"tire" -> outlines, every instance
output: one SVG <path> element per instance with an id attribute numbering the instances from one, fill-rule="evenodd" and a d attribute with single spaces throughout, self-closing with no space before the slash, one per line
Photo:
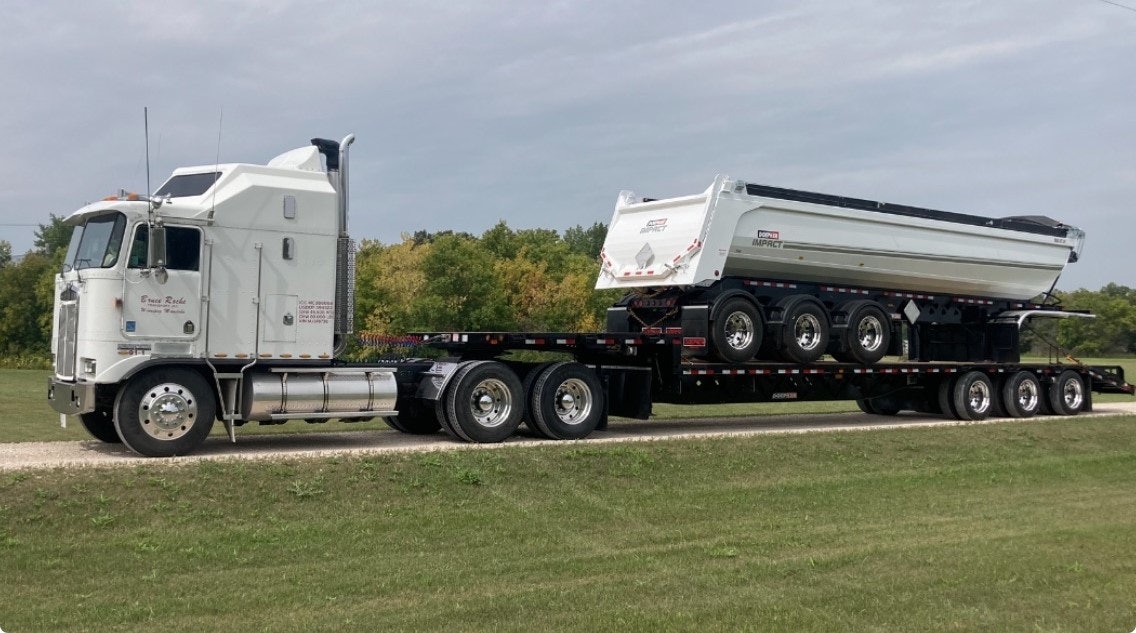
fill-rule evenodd
<path id="1" fill-rule="evenodd" d="M 1012 375 L 1005 380 L 1001 392 L 1002 408 L 1007 416 L 1013 418 L 1025 418 L 1032 417 L 1040 411 L 1042 401 L 1046 396 L 1037 377 L 1031 372 L 1022 370 Z"/>
<path id="2" fill-rule="evenodd" d="M 123 442 L 118 435 L 114 423 L 113 414 L 111 410 L 106 410 L 100 409 L 95 411 L 79 415 L 81 424 L 90 435 L 101 442 L 115 444 Z"/>
<path id="3" fill-rule="evenodd" d="M 523 417 L 523 422 L 529 430 L 539 436 L 549 439 L 556 439 L 544 433 L 533 419 L 533 388 L 538 377 L 550 367 L 557 364 L 556 362 L 547 362 L 535 366 L 531 370 L 527 372 L 523 381 L 523 387 L 525 410 Z"/>
<path id="4" fill-rule="evenodd" d="M 856 400 L 857 405 L 863 412 L 875 415 L 888 416 L 896 416 L 902 410 L 897 406 L 895 406 L 893 402 L 886 398 L 871 398 L 869 399 L 860 399 Z"/>
<path id="5" fill-rule="evenodd" d="M 861 398 L 855 401 L 860 410 L 865 413 L 870 414 L 875 414 L 875 412 L 871 406 L 870 400 Z"/>
<path id="6" fill-rule="evenodd" d="M 891 324 L 884 310 L 877 303 L 865 302 L 849 311 L 847 328 L 843 331 L 841 349 L 833 354 L 837 361 L 858 363 L 864 365 L 872 365 L 884 358 L 890 348 L 892 335 Z"/>
<path id="7" fill-rule="evenodd" d="M 519 378 L 504 364 L 493 361 L 483 361 L 470 364 L 459 372 L 445 392 L 445 405 L 448 423 L 454 430 L 469 441 L 479 443 L 499 443 L 514 434 L 520 423 L 523 410 L 523 386 Z"/>
<path id="8" fill-rule="evenodd" d="M 960 376 L 955 382 L 952 390 L 952 402 L 953 410 L 959 419 L 977 421 L 986 419 L 994 407 L 995 393 L 992 382 L 985 373 L 978 371 L 970 371 Z"/>
<path id="9" fill-rule="evenodd" d="M 467 442 L 473 441 L 460 430 L 451 420 L 446 403 L 448 395 L 459 380 L 475 366 L 482 364 L 487 361 L 467 361 L 458 366 L 443 392 L 439 396 L 435 403 L 435 417 L 440 423 L 442 430 L 456 439 Z"/>
<path id="10" fill-rule="evenodd" d="M 1059 375 L 1050 386 L 1048 394 L 1049 403 L 1054 413 L 1058 415 L 1077 415 L 1085 405 L 1085 383 L 1077 372 L 1070 370 L 1066 370 Z"/>
<path id="11" fill-rule="evenodd" d="M 152 370 L 135 376 L 119 394 L 115 404 L 115 428 L 122 441 L 130 450 L 147 457 L 164 457 L 188 454 L 201 445 L 213 427 L 216 411 L 216 402 L 212 388 L 199 373 L 187 369 L 167 368 Z"/>
<path id="12" fill-rule="evenodd" d="M 582 439 L 593 432 L 602 418 L 606 409 L 602 384 L 597 374 L 590 368 L 580 363 L 564 362 L 547 367 L 536 379 L 532 388 L 532 399 L 529 404 L 530 417 L 546 438 L 559 440 Z"/>
<path id="13" fill-rule="evenodd" d="M 733 363 L 750 361 L 761 347 L 764 334 L 764 324 L 759 311 L 754 303 L 742 297 L 733 297 L 725 301 L 717 312 L 717 316 L 711 326 L 711 345 L 714 355 L 723 361 Z"/>
<path id="14" fill-rule="evenodd" d="M 418 401 L 409 400 L 400 407 L 398 415 L 382 418 L 387 425 L 400 432 L 413 435 L 428 435 L 438 432 L 441 428 L 441 424 L 435 415 L 432 409 L 421 405 Z"/>
<path id="15" fill-rule="evenodd" d="M 802 364 L 812 363 L 823 355 L 828 345 L 829 333 L 828 318 L 824 308 L 810 298 L 791 298 L 784 302 L 783 323 L 780 342 L 781 355 L 786 360 Z"/>
<path id="16" fill-rule="evenodd" d="M 954 407 L 953 400 L 954 387 L 957 377 L 949 376 L 944 378 L 939 385 L 938 396 L 938 403 L 939 409 L 942 415 L 950 419 L 961 419 Z"/>

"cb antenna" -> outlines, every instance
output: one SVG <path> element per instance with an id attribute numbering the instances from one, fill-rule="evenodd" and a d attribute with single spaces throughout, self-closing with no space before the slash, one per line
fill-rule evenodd
<path id="1" fill-rule="evenodd" d="M 219 162 L 221 150 L 221 143 L 223 123 L 223 106 L 219 111 L 218 134 L 214 174 L 214 182 L 212 188 L 211 202 L 208 221 L 213 221 L 215 210 L 216 186 L 219 175 Z"/>

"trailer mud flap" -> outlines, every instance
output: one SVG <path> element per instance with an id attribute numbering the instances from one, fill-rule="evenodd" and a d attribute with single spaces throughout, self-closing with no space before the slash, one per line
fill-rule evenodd
<path id="1" fill-rule="evenodd" d="M 607 392 L 607 414 L 637 419 L 648 419 L 652 411 L 651 397 L 652 385 L 652 371 L 648 367 L 602 366 L 597 368 Z"/>

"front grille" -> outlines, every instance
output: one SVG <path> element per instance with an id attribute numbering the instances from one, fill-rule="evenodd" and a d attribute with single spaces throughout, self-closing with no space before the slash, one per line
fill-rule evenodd
<path id="1" fill-rule="evenodd" d="M 61 300 L 59 311 L 55 372 L 59 378 L 71 380 L 75 379 L 78 318 L 78 297 L 72 300 Z"/>

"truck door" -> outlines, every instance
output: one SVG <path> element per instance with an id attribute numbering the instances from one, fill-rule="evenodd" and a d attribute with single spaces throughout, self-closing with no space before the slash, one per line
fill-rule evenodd
<path id="1" fill-rule="evenodd" d="M 135 228 L 125 275 L 122 312 L 122 333 L 128 338 L 169 341 L 191 341 L 201 336 L 202 324 L 202 235 L 199 229 L 191 227 L 166 226 L 167 266 L 164 273 L 146 268 L 149 230 L 144 223 Z M 185 353 L 190 353 L 190 347 L 186 346 Z"/>

